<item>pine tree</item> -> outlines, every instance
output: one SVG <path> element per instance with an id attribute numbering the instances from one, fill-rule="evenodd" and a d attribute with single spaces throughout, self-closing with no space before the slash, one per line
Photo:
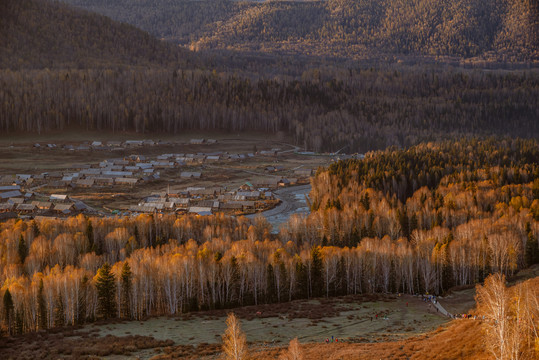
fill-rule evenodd
<path id="1" fill-rule="evenodd" d="M 17 310 L 15 314 L 15 320 L 14 333 L 18 335 L 23 334 L 24 330 L 24 310 L 20 309 L 22 310 Z"/>
<path id="2" fill-rule="evenodd" d="M 281 259 L 279 262 L 279 274 L 280 292 L 278 295 L 279 300 L 281 301 L 285 300 L 286 301 L 290 300 L 288 297 L 288 285 L 287 287 L 288 280 L 288 276 L 286 267 L 283 261 Z"/>
<path id="3" fill-rule="evenodd" d="M 25 260 L 28 254 L 28 249 L 26 243 L 22 234 L 21 234 L 19 238 L 18 249 L 18 254 L 20 263 L 24 265 Z"/>
<path id="4" fill-rule="evenodd" d="M 232 312 L 228 316 L 226 321 L 227 327 L 223 336 L 222 335 L 223 343 L 223 351 L 225 360 L 246 360 L 250 358 L 245 334 L 241 330 L 241 326 L 239 321 L 236 316 Z"/>
<path id="5" fill-rule="evenodd" d="M 37 297 L 38 313 L 38 326 L 40 330 L 44 330 L 47 329 L 47 311 L 46 304 L 44 296 L 44 288 L 43 279 L 40 279 L 40 283 L 39 285 Z"/>
<path id="6" fill-rule="evenodd" d="M 54 326 L 57 327 L 61 327 L 65 325 L 65 311 L 64 304 L 62 299 L 59 295 L 56 299 L 55 303 L 54 314 Z"/>
<path id="7" fill-rule="evenodd" d="M 86 235 L 88 239 L 89 243 L 89 247 L 90 251 L 95 251 L 94 236 L 93 226 L 91 220 L 88 220 L 88 221 L 86 229 Z"/>
<path id="8" fill-rule="evenodd" d="M 40 235 L 40 231 L 38 226 L 36 222 L 34 221 L 36 220 L 32 221 L 32 230 L 34 238 L 39 236 Z"/>
<path id="9" fill-rule="evenodd" d="M 78 308 L 77 317 L 77 324 L 84 324 L 86 320 L 87 304 L 87 292 L 89 279 L 88 279 L 87 275 L 84 275 L 81 282 L 81 290 L 79 294 L 79 298 L 77 299 L 78 303 L 77 310 Z"/>
<path id="10" fill-rule="evenodd" d="M 535 264 L 539 263 L 539 254 L 538 241 L 531 230 L 530 223 L 527 223 L 526 226 L 527 235 L 527 239 L 525 249 L 525 255 L 526 265 L 529 267 Z"/>
<path id="11" fill-rule="evenodd" d="M 308 287 L 309 289 L 307 270 L 301 259 L 296 255 L 297 259 L 296 266 L 296 286 L 297 292 L 296 290 L 297 297 L 302 299 L 308 297 Z"/>
<path id="12" fill-rule="evenodd" d="M 121 311 L 122 317 L 130 318 L 130 303 L 132 284 L 132 273 L 128 262 L 126 261 L 122 267 L 121 278 L 121 288 L 122 294 Z"/>
<path id="13" fill-rule="evenodd" d="M 5 322 L 7 327 L 8 327 L 8 332 L 11 336 L 12 332 L 12 322 L 13 318 L 14 306 L 13 300 L 10 292 L 9 289 L 6 289 L 3 299 L 4 315 Z"/>
<path id="14" fill-rule="evenodd" d="M 324 288 L 323 271 L 323 264 L 321 252 L 319 247 L 313 247 L 311 250 L 311 262 L 312 262 L 310 282 L 310 295 L 313 297 L 320 297 Z"/>
<path id="15" fill-rule="evenodd" d="M 276 300 L 276 287 L 274 273 L 273 267 L 271 263 L 267 265 L 266 280 L 266 301 L 269 303 L 274 303 Z"/>
<path id="16" fill-rule="evenodd" d="M 231 288 L 231 294 L 229 298 L 230 304 L 226 305 L 228 306 L 233 305 L 237 305 L 239 304 L 240 284 L 240 273 L 239 269 L 238 262 L 235 256 L 232 256 L 230 260 L 232 269 Z"/>
<path id="17" fill-rule="evenodd" d="M 96 290 L 97 288 L 98 311 L 99 315 L 105 319 L 107 319 L 115 316 L 115 290 L 114 275 L 112 274 L 111 267 L 107 262 L 98 270 L 95 280 Z"/>

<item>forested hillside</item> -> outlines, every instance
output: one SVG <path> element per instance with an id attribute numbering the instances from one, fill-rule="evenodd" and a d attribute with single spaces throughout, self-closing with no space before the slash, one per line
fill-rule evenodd
<path id="1" fill-rule="evenodd" d="M 202 309 L 227 308 L 242 305 L 280 302 L 313 297 L 395 292 L 439 294 L 453 287 L 481 282 L 492 272 L 512 276 L 520 269 L 539 263 L 539 152 L 537 141 L 470 141 L 423 144 L 406 150 L 371 153 L 365 162 L 340 162 L 317 174 L 313 182 L 313 213 L 306 218 L 295 216 L 278 235 L 271 235 L 271 225 L 263 218 L 250 220 L 243 217 L 176 215 L 115 218 L 87 218 L 81 215 L 64 220 L 11 220 L 0 224 L 0 304 L 0 322 L 6 332 L 19 333 L 69 324 L 80 324 L 102 318 L 120 317 L 138 319 L 154 315 L 171 315 Z"/>
<path id="2" fill-rule="evenodd" d="M 539 59 L 539 4 L 533 0 L 459 0 L 449 1 L 427 0 L 356 0 L 240 2 L 224 0 L 178 1 L 170 0 L 147 1 L 112 0 L 63 0 L 69 3 L 104 14 L 120 21 L 133 24 L 157 36 L 189 46 L 194 49 L 235 49 L 363 58 L 384 54 L 393 54 L 431 56 L 454 56 L 462 58 L 478 57 L 496 61 L 523 61 Z"/>
<path id="3" fill-rule="evenodd" d="M 225 73 L 184 70 L 91 70 L 14 72 L 0 71 L 0 131 L 4 133 L 19 131 L 42 133 L 47 131 L 69 129 L 178 133 L 185 130 L 263 131 L 270 133 L 284 131 L 292 135 L 295 143 L 309 150 L 320 151 L 335 151 L 343 147 L 347 153 L 385 148 L 390 145 L 409 146 L 424 141 L 479 135 L 511 135 L 525 137 L 538 137 L 539 77 L 536 72 L 497 73 L 480 71 L 434 71 L 430 73 L 412 68 L 390 71 L 353 69 L 332 72 L 319 69 L 306 70 L 301 80 L 251 79 Z"/>
<path id="4" fill-rule="evenodd" d="M 172 45 L 155 39 L 151 35 L 132 26 L 117 23 L 103 16 L 72 8 L 63 4 L 46 0 L 2 0 L 0 4 L 0 68 L 18 69 L 23 68 L 57 68 L 61 67 L 82 68 L 123 65 L 172 64 L 179 65 L 185 58 L 185 51 L 181 51 Z"/>

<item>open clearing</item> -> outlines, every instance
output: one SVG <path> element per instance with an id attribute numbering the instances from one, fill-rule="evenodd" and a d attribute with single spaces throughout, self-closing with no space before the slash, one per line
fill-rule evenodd
<path id="1" fill-rule="evenodd" d="M 193 313 L 177 317 L 168 317 L 151 318 L 147 320 L 112 323 L 103 325 L 95 324 L 82 329 L 103 337 L 110 336 L 151 336 L 158 340 L 172 340 L 177 347 L 181 345 L 195 347 L 200 344 L 219 344 L 225 328 L 226 312 L 232 311 L 241 319 L 242 327 L 250 344 L 256 348 L 262 349 L 285 346 L 292 338 L 297 337 L 301 343 L 325 344 L 325 339 L 333 337 L 344 343 L 370 343 L 400 340 L 432 331 L 449 321 L 419 297 L 407 295 L 374 295 L 370 296 L 350 296 L 331 299 L 324 299 L 245 307 L 232 310 L 217 310 Z M 457 294 L 462 304 L 457 310 L 462 313 L 470 309 L 464 304 L 473 303 L 473 296 L 469 292 Z M 146 359 L 156 355 L 155 351 L 144 351 L 136 354 L 139 358 Z"/>

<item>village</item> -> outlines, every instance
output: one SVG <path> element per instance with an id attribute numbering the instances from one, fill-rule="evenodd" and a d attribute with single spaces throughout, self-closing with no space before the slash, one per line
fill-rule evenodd
<path id="1" fill-rule="evenodd" d="M 191 213 L 201 215 L 221 213 L 229 215 L 247 215 L 271 209 L 279 203 L 274 190 L 285 187 L 309 183 L 315 168 L 328 160 L 311 157 L 301 160 L 291 149 L 283 150 L 278 147 L 258 150 L 255 146 L 248 150 L 244 147 L 238 151 L 219 150 L 218 139 L 191 139 L 183 143 L 147 140 L 102 141 L 84 142 L 80 144 L 33 143 L 33 151 L 52 152 L 80 153 L 92 161 L 67 164 L 67 168 L 33 173 L 19 173 L 0 176 L 0 219 L 15 218 L 28 218 L 65 217 L 81 214 L 104 216 L 135 216 L 142 213 Z M 179 146 L 198 151 L 160 153 L 159 149 L 175 149 Z"/>

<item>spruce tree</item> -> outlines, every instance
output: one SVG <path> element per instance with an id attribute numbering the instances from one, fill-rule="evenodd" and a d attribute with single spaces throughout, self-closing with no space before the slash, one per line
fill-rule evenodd
<path id="1" fill-rule="evenodd" d="M 45 299 L 44 294 L 44 286 L 43 279 L 40 279 L 40 283 L 39 285 L 37 297 L 38 313 L 38 326 L 40 330 L 44 330 L 47 329 L 47 311 Z"/>
<path id="2" fill-rule="evenodd" d="M 132 286 L 132 273 L 129 265 L 127 260 L 122 267 L 121 278 L 121 289 L 122 293 L 121 312 L 122 316 L 128 318 L 130 317 L 130 299 L 132 291 L 131 292 Z"/>
<path id="3" fill-rule="evenodd" d="M 307 270 L 301 259 L 296 255 L 297 259 L 296 266 L 296 286 L 297 290 L 296 293 L 298 298 L 302 299 L 308 297 L 308 287 L 309 289 Z"/>
<path id="4" fill-rule="evenodd" d="M 538 241 L 536 237 L 534 236 L 529 223 L 527 223 L 526 226 L 527 235 L 527 239 L 525 247 L 525 255 L 526 265 L 529 267 L 535 264 L 539 263 L 539 254 Z"/>
<path id="5" fill-rule="evenodd" d="M 281 289 L 279 294 L 278 295 L 280 301 L 289 301 L 288 296 L 289 296 L 288 291 L 288 276 L 286 267 L 283 261 L 281 259 L 279 262 L 279 277 L 280 287 Z"/>
<path id="6" fill-rule="evenodd" d="M 78 304 L 77 309 L 78 309 L 77 316 L 77 324 L 84 324 L 86 320 L 87 304 L 87 300 L 88 284 L 89 280 L 87 276 L 88 275 L 84 275 L 81 282 L 81 290 L 79 294 L 78 300 Z"/>
<path id="7" fill-rule="evenodd" d="M 36 220 L 32 221 L 32 229 L 34 238 L 39 236 L 40 235 L 40 231 L 38 226 L 36 222 L 34 221 Z"/>
<path id="8" fill-rule="evenodd" d="M 271 303 L 275 302 L 276 300 L 276 290 L 275 277 L 273 267 L 271 263 L 267 265 L 267 278 L 266 285 L 267 283 L 266 294 L 266 302 Z"/>
<path id="9" fill-rule="evenodd" d="M 22 234 L 21 234 L 19 238 L 18 249 L 18 254 L 21 265 L 22 263 L 23 265 L 28 254 L 28 249 L 26 243 Z"/>
<path id="10" fill-rule="evenodd" d="M 313 247 L 311 250 L 311 259 L 312 265 L 311 270 L 310 295 L 313 297 L 320 297 L 324 288 L 323 273 L 323 264 L 321 252 L 319 247 Z"/>
<path id="11" fill-rule="evenodd" d="M 65 325 L 65 311 L 64 304 L 62 299 L 59 295 L 56 299 L 55 303 L 54 314 L 54 326 L 57 327 L 61 327 Z"/>
<path id="12" fill-rule="evenodd" d="M 8 332 L 11 336 L 12 332 L 12 322 L 13 318 L 14 306 L 13 300 L 10 292 L 9 289 L 6 289 L 3 299 L 4 315 L 5 322 L 8 329 Z"/>
<path id="13" fill-rule="evenodd" d="M 94 237 L 93 226 L 91 220 L 88 220 L 88 223 L 86 229 L 86 233 L 87 239 L 88 237 L 90 251 L 95 251 Z"/>
<path id="14" fill-rule="evenodd" d="M 97 288 L 98 312 L 102 318 L 107 319 L 115 316 L 115 289 L 114 276 L 111 270 L 111 266 L 106 262 L 98 271 L 95 278 L 96 290 Z"/>
<path id="15" fill-rule="evenodd" d="M 17 310 L 15 314 L 15 320 L 14 333 L 18 335 L 23 334 L 24 330 L 24 310 L 20 309 L 22 310 Z"/>

